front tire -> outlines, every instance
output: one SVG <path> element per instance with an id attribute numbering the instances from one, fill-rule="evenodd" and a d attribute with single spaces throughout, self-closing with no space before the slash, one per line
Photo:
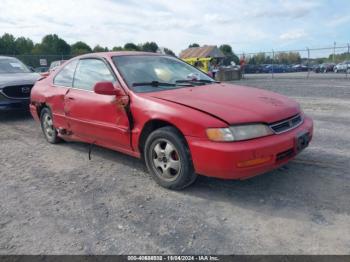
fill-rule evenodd
<path id="1" fill-rule="evenodd" d="M 182 189 L 192 184 L 198 176 L 195 173 L 189 149 L 185 140 L 178 130 L 173 127 L 168 126 L 156 130 L 150 134 L 146 141 L 144 149 L 144 158 L 149 171 L 156 182 L 163 187 L 177 190 Z"/>
<path id="2" fill-rule="evenodd" d="M 59 143 L 61 140 L 58 136 L 57 130 L 55 129 L 53 125 L 53 121 L 52 114 L 49 108 L 43 108 L 41 112 L 40 121 L 41 119 L 41 127 L 43 132 L 46 139 L 49 143 L 54 144 Z"/>

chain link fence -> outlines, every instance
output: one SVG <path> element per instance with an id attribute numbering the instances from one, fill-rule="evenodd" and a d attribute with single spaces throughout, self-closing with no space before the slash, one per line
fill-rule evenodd
<path id="1" fill-rule="evenodd" d="M 243 66 L 242 65 L 243 78 L 329 78 L 350 78 L 350 44 L 342 46 L 336 46 L 335 43 L 333 47 L 319 48 L 307 48 L 299 50 L 276 51 L 253 53 L 243 53 L 238 55 Z"/>
<path id="2" fill-rule="evenodd" d="M 332 78 L 345 78 L 350 79 L 350 44 L 338 46 L 334 43 L 334 47 L 314 48 L 308 48 L 297 50 L 276 51 L 272 50 L 268 52 L 250 53 L 245 53 L 237 54 L 242 64 L 243 60 L 242 73 L 244 78 Z M 53 61 L 68 60 L 72 58 L 72 55 L 46 55 L 11 55 L 17 58 L 37 72 L 45 72 Z"/>

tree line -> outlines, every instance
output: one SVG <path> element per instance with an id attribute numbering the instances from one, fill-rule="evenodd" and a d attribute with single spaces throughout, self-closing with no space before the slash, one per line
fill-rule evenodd
<path id="1" fill-rule="evenodd" d="M 263 52 L 248 56 L 247 59 L 248 64 L 256 65 L 265 64 L 300 64 L 302 60 L 301 56 L 300 56 L 299 52 L 284 52 L 276 53 L 274 56 L 266 55 L 267 54 Z"/>
<path id="2" fill-rule="evenodd" d="M 6 33 L 0 37 L 0 55 L 50 55 L 73 56 L 94 52 L 117 51 L 134 51 L 157 52 L 160 47 L 154 42 L 148 42 L 139 44 L 127 43 L 123 46 L 116 46 L 111 49 L 98 45 L 91 47 L 86 43 L 82 41 L 79 41 L 71 45 L 57 35 L 55 34 L 51 34 L 44 36 L 40 43 L 35 43 L 29 38 L 21 37 L 15 38 L 12 34 Z M 175 56 L 175 53 L 171 50 L 167 48 L 163 48 L 163 50 L 166 54 Z"/>
<path id="3" fill-rule="evenodd" d="M 333 55 L 332 53 L 327 57 L 312 58 L 308 59 L 304 57 L 302 58 L 299 52 L 280 52 L 275 54 L 274 56 L 268 55 L 262 52 L 252 55 L 246 56 L 247 63 L 252 65 L 271 64 L 305 64 L 308 62 L 312 64 L 333 63 L 331 62 L 337 63 L 342 62 L 346 60 L 350 60 L 350 54 L 347 52 L 342 53 Z"/>
<path id="4" fill-rule="evenodd" d="M 56 34 L 49 34 L 43 37 L 40 43 L 34 43 L 30 38 L 20 37 L 16 37 L 8 33 L 4 33 L 0 38 L 0 55 L 9 55 L 18 57 L 28 65 L 35 67 L 40 66 L 38 57 L 41 58 L 45 58 L 49 64 L 55 60 L 67 59 L 74 56 L 95 52 L 120 51 L 133 51 L 158 52 L 160 48 L 163 53 L 174 56 L 176 55 L 171 49 L 159 47 L 156 42 L 147 42 L 138 44 L 132 43 L 127 43 L 123 46 L 115 46 L 111 49 L 98 45 L 92 47 L 82 41 L 78 41 L 70 45 Z M 219 46 L 219 48 L 226 57 L 221 61 L 225 65 L 229 65 L 232 61 L 239 65 L 239 57 L 233 53 L 232 46 L 225 44 Z M 196 42 L 188 46 L 191 47 L 201 47 Z"/>

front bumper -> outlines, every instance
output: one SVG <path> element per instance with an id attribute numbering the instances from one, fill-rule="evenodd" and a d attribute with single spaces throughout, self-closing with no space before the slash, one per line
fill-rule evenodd
<path id="1" fill-rule="evenodd" d="M 296 136 L 302 132 L 308 132 L 309 136 L 309 141 L 311 141 L 313 133 L 313 123 L 310 117 L 305 116 L 303 124 L 294 129 L 284 133 L 245 141 L 235 142 L 213 142 L 198 138 L 190 137 L 186 137 L 189 145 L 195 170 L 199 174 L 207 176 L 228 179 L 244 179 L 268 172 L 284 164 L 295 157 L 297 153 L 296 146 Z M 245 167 L 239 167 L 240 163 L 249 161 L 253 161 L 256 159 L 269 159 L 263 163 Z"/>
<path id="2" fill-rule="evenodd" d="M 28 110 L 29 108 L 29 99 L 11 99 L 6 97 L 2 94 L 0 92 L 0 110 L 14 110 L 18 109 L 19 110 Z"/>

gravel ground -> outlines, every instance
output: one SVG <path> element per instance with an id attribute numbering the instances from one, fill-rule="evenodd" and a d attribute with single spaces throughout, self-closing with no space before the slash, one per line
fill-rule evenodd
<path id="1" fill-rule="evenodd" d="M 330 72 L 324 73 L 317 73 L 311 71 L 308 73 L 309 72 L 304 72 L 282 73 L 274 73 L 272 76 L 272 73 L 247 74 L 244 75 L 244 78 L 249 79 L 272 79 L 270 78 L 279 79 L 308 79 L 306 78 L 313 79 L 338 79 L 342 80 L 346 79 L 350 80 L 350 73 L 346 74 L 345 72 L 339 73 Z"/>
<path id="2" fill-rule="evenodd" d="M 261 87 L 293 97 L 301 103 L 305 112 L 311 115 L 316 123 L 313 143 L 294 160 L 280 169 L 246 181 L 229 181 L 200 177 L 192 187 L 180 192 L 169 191 L 160 187 L 149 177 L 142 162 L 122 154 L 101 148 L 95 147 L 92 153 L 92 161 L 88 160 L 88 145 L 80 143 L 66 143 L 51 145 L 45 141 L 38 124 L 34 122 L 27 113 L 0 112 L 0 254 L 118 254 L 143 253 L 152 254 L 163 253 L 204 254 L 350 254 L 350 131 L 350 80 L 340 79 L 250 79 L 237 82 L 244 85 Z"/>

